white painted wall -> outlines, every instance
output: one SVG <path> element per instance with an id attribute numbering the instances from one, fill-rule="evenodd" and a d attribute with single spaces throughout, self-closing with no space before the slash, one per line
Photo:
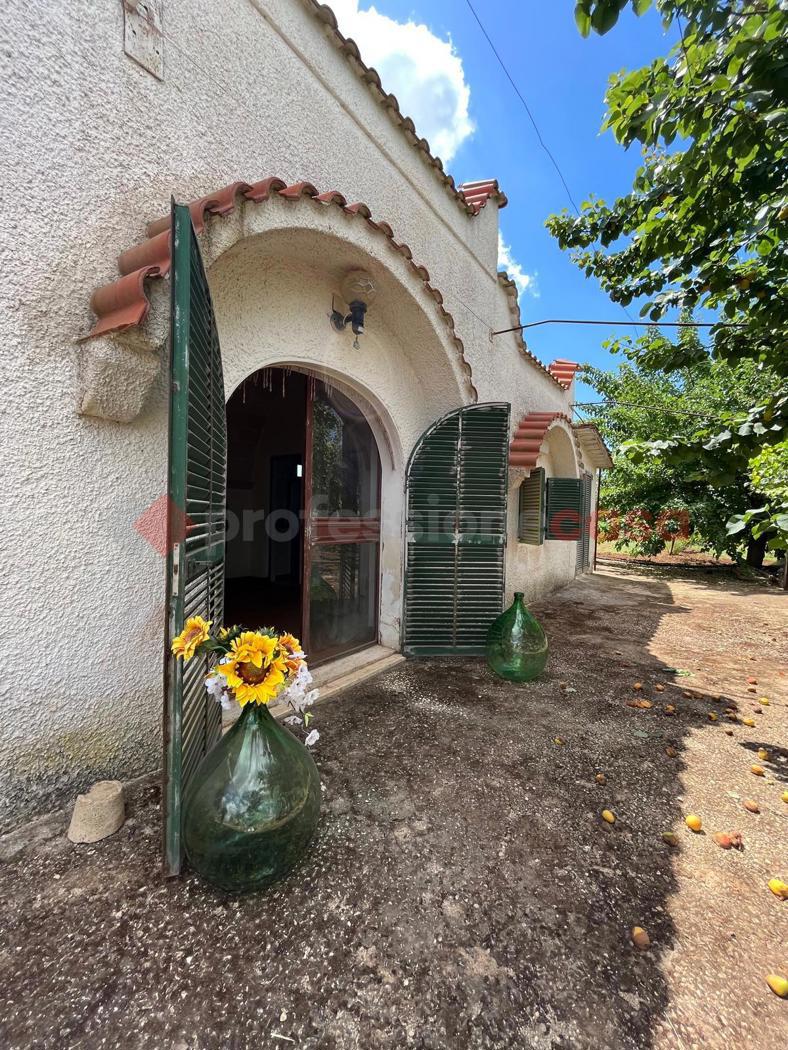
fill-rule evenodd
<path id="1" fill-rule="evenodd" d="M 159 764 L 164 586 L 162 557 L 134 530 L 134 522 L 166 489 L 166 391 L 162 372 L 140 416 L 127 425 L 77 414 L 77 340 L 92 325 L 91 290 L 116 276 L 115 256 L 144 238 L 145 223 L 168 211 L 170 194 L 187 201 L 238 179 L 253 181 L 275 173 L 290 182 L 304 180 L 366 202 L 428 268 L 463 339 L 480 399 L 512 401 L 512 427 L 527 410 L 567 409 L 569 397 L 520 354 L 512 335 L 488 342 L 487 331 L 512 324 L 507 300 L 496 279 L 497 206 L 469 218 L 350 67 L 301 0 L 181 0 L 165 4 L 165 80 L 158 81 L 124 55 L 121 3 L 29 4 L 14 0 L 4 8 L 0 62 L 6 90 L 0 137 L 0 179 L 7 195 L 0 225 L 2 364 L 6 411 L 1 421 L 6 473 L 2 543 L 3 582 L 0 765 L 0 828 L 51 806 L 99 776 L 130 777 Z M 273 201 L 227 219 L 213 219 L 206 240 L 225 360 L 227 392 L 261 365 L 287 362 L 331 374 L 375 414 L 384 464 L 383 641 L 397 639 L 401 599 L 402 469 L 412 445 L 432 419 L 469 399 L 455 351 L 434 305 L 381 234 L 314 204 Z M 326 318 L 339 273 L 362 259 L 382 284 L 361 354 L 328 328 Z M 509 588 L 533 593 L 572 577 L 575 551 L 521 552 L 509 544 Z M 250 237 L 222 257 L 210 233 L 238 221 Z M 166 310 L 166 285 L 157 289 L 154 313 Z"/>

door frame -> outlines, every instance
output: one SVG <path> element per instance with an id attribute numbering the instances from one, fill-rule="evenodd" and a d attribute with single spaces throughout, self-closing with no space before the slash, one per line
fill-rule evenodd
<path id="1" fill-rule="evenodd" d="M 378 458 L 377 483 L 375 497 L 377 518 L 313 518 L 312 509 L 314 419 L 313 410 L 318 383 L 323 381 L 311 373 L 306 373 L 305 438 L 303 476 L 302 572 L 301 639 L 304 651 L 310 654 L 310 664 L 314 667 L 364 650 L 379 643 L 380 619 L 382 520 L 381 496 L 382 490 L 382 460 L 374 430 L 369 428 Z M 373 639 L 340 651 L 311 654 L 311 580 L 313 549 L 317 546 L 370 542 L 376 541 L 373 602 L 374 614 Z M 364 412 L 351 395 L 343 392 L 343 396 L 352 402 L 366 419 Z"/>

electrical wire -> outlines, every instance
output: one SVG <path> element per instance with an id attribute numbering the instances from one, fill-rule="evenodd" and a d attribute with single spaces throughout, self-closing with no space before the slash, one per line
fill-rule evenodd
<path id="1" fill-rule="evenodd" d="M 540 145 L 550 160 L 558 175 L 575 212 L 579 217 L 580 211 L 572 195 L 565 178 L 554 156 L 545 142 L 531 110 L 529 106 L 492 41 L 470 0 L 465 0 L 468 6 L 502 69 L 523 106 L 533 127 Z"/>
<path id="2" fill-rule="evenodd" d="M 586 409 L 592 407 L 606 406 L 615 407 L 635 408 L 645 411 L 656 411 L 671 415 L 684 415 L 721 423 L 726 422 L 725 418 L 701 412 L 693 412 L 688 410 L 667 408 L 660 405 L 628 402 L 609 399 L 596 402 L 576 402 L 573 407 Z"/>
<path id="3" fill-rule="evenodd" d="M 546 319 L 491 332 L 491 336 L 496 336 L 535 327 L 552 324 L 608 326 L 631 326 L 641 327 L 700 328 L 747 328 L 746 322 L 667 322 L 623 321 L 588 319 L 574 319 L 558 318 L 556 319 Z"/>

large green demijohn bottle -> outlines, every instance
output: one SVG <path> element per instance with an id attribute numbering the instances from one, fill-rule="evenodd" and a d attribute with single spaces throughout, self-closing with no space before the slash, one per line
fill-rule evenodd
<path id="1" fill-rule="evenodd" d="M 515 592 L 513 604 L 495 620 L 489 629 L 486 646 L 486 655 L 489 666 L 496 674 L 510 681 L 521 682 L 534 680 L 544 669 L 548 655 L 548 642 L 542 627 L 526 606 L 523 592 Z"/>

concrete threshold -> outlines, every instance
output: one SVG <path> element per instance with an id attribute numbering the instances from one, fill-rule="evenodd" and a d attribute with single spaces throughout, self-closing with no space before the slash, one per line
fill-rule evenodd
<path id="1" fill-rule="evenodd" d="M 350 687 L 365 681 L 403 662 L 405 658 L 402 654 L 385 646 L 375 645 L 361 651 L 327 662 L 313 671 L 314 685 L 319 691 L 317 706 Z M 270 705 L 269 709 L 274 717 L 281 718 L 293 712 L 286 703 L 276 703 Z M 233 710 L 224 713 L 222 730 L 226 731 L 237 719 L 241 710 Z"/>

